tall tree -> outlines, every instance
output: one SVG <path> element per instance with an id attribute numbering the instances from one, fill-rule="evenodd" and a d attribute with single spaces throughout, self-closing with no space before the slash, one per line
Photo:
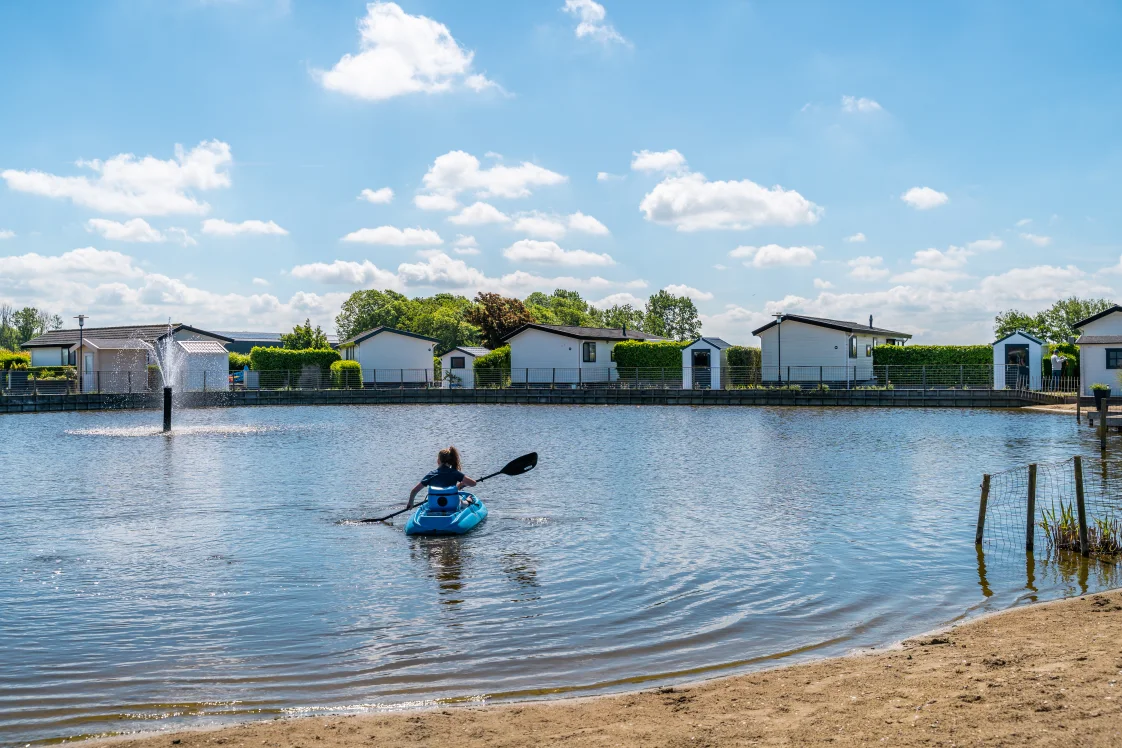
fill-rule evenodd
<path id="1" fill-rule="evenodd" d="M 595 311 L 581 296 L 579 292 L 562 289 L 556 289 L 550 296 L 540 292 L 535 292 L 529 295 L 524 302 L 527 309 L 538 323 L 577 326 L 598 326 L 598 316 Z"/>
<path id="2" fill-rule="evenodd" d="M 310 323 L 310 319 L 306 319 L 303 325 L 296 324 L 291 333 L 281 334 L 280 338 L 283 348 L 297 350 L 315 349 L 320 350 L 331 348 L 324 331 L 318 325 L 313 329 Z"/>
<path id="3" fill-rule="evenodd" d="M 697 338 L 702 330 L 698 312 L 692 300 L 687 296 L 677 296 L 661 289 L 648 299 L 644 316 L 644 331 L 653 335 L 682 341 Z"/>
<path id="4" fill-rule="evenodd" d="M 16 350 L 24 343 L 31 339 L 47 332 L 61 328 L 63 323 L 62 319 L 58 315 L 33 307 L 25 307 L 15 311 L 10 305 L 0 306 L 0 347 Z"/>
<path id="5" fill-rule="evenodd" d="M 1062 343 L 1080 334 L 1074 323 L 1114 306 L 1112 301 L 1105 299 L 1082 299 L 1072 296 L 1056 302 L 1049 308 L 1035 314 L 1029 314 L 1012 309 L 996 314 L 994 329 L 996 338 L 1000 338 L 1017 331 L 1024 331 L 1051 343 Z"/>
<path id="6" fill-rule="evenodd" d="M 341 339 L 349 338 L 366 330 L 381 326 L 401 328 L 403 321 L 408 318 L 410 311 L 410 301 L 406 296 L 391 290 L 382 291 L 371 289 L 355 292 L 342 304 L 341 309 L 335 320 L 337 333 Z"/>
<path id="7" fill-rule="evenodd" d="M 625 327 L 633 330 L 646 331 L 644 325 L 644 314 L 642 310 L 636 309 L 630 304 L 614 305 L 602 310 L 593 310 L 597 326 L 612 328 L 621 328 Z"/>
<path id="8" fill-rule="evenodd" d="M 526 308 L 522 301 L 495 293 L 480 293 L 476 295 L 475 303 L 466 316 L 466 320 L 480 330 L 483 346 L 494 349 L 501 346 L 503 337 L 524 324 L 535 322 L 534 318 Z"/>

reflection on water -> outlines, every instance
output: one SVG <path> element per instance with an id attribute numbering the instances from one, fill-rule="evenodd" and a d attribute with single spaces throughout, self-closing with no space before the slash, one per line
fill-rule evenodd
<path id="1" fill-rule="evenodd" d="M 1097 452 L 1095 436 L 1069 418 L 1007 411 L 769 408 L 370 406 L 183 410 L 170 437 L 159 435 L 156 412 L 8 415 L 0 423 L 0 744 L 267 715 L 396 708 L 425 703 L 596 692 L 695 678 L 883 644 L 972 613 L 1120 585 L 1118 566 L 1073 555 L 973 547 L 981 473 Z M 469 475 L 486 472 L 533 448 L 544 456 L 536 471 L 518 478 L 497 478 L 479 489 L 491 515 L 477 531 L 462 538 L 410 538 L 396 525 L 345 522 L 397 507 L 449 441 L 461 448 Z M 1088 458 L 1088 476 L 1119 469 Z"/>

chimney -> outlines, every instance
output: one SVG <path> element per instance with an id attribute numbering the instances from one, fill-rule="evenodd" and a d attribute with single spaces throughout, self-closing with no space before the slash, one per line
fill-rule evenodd
<path id="1" fill-rule="evenodd" d="M 869 329 L 873 328 L 873 315 L 870 314 L 869 319 Z"/>

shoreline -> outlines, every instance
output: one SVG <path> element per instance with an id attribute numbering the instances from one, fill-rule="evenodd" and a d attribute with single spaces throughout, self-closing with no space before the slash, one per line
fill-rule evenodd
<path id="1" fill-rule="evenodd" d="M 1122 591 L 1116 590 L 999 610 L 950 624 L 878 649 L 676 685 L 619 693 L 470 706 L 435 706 L 365 714 L 306 716 L 173 731 L 146 732 L 85 740 L 82 745 L 111 744 L 142 748 L 195 748 L 224 744 L 329 748 L 366 745 L 511 746 L 542 742 L 575 745 L 830 745 L 873 742 L 903 746 L 1027 742 L 1037 745 L 1119 745 L 1122 735 Z"/>

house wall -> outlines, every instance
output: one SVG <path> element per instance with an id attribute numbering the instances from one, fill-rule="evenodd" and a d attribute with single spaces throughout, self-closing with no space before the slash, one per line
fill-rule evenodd
<path id="1" fill-rule="evenodd" d="M 616 364 L 611 358 L 616 341 L 594 341 L 596 348 L 596 362 L 583 362 L 583 340 L 532 328 L 523 331 L 507 341 L 511 348 L 512 381 L 518 383 L 570 383 L 614 380 Z"/>
<path id="2" fill-rule="evenodd" d="M 178 386 L 185 391 L 225 391 L 229 389 L 229 353 L 186 353 L 185 358 L 186 362 L 184 379 Z"/>
<path id="3" fill-rule="evenodd" d="M 446 388 L 463 388 L 470 389 L 474 388 L 474 374 L 473 365 L 475 357 L 462 351 L 453 351 L 444 354 L 441 358 L 442 380 L 441 387 Z M 465 369 L 451 369 L 451 359 L 457 356 L 463 357 L 465 361 Z M 460 381 L 453 383 L 446 377 L 449 372 L 458 377 Z"/>
<path id="4" fill-rule="evenodd" d="M 1029 356 L 1029 383 L 1030 389 L 1039 390 L 1041 386 L 1043 350 L 1041 344 L 1025 336 L 1017 333 L 993 345 L 994 383 L 994 389 L 1005 389 L 1007 382 L 1006 345 L 1027 345 Z"/>
<path id="5" fill-rule="evenodd" d="M 1122 391 L 1122 385 L 1119 381 L 1120 370 L 1106 368 L 1106 349 L 1111 348 L 1122 348 L 1122 344 L 1080 344 L 1080 365 L 1081 393 L 1088 396 L 1092 395 L 1091 385 L 1095 383 L 1108 384 L 1112 389 L 1112 394 Z M 1122 335 L 1122 313 L 1116 312 L 1083 326 L 1082 333 L 1089 336 L 1108 335 Z"/>
<path id="6" fill-rule="evenodd" d="M 31 366 L 60 366 L 67 365 L 69 346 L 53 347 L 31 348 Z"/>
<path id="7" fill-rule="evenodd" d="M 761 333 L 761 358 L 764 380 L 781 378 L 796 382 L 817 382 L 820 376 L 827 381 L 869 380 L 873 375 L 871 347 L 884 343 L 884 336 L 857 331 L 857 358 L 848 358 L 850 332 L 808 324 L 793 320 L 785 320 L 780 324 Z M 782 338 L 780 346 L 780 326 Z"/>
<path id="8" fill-rule="evenodd" d="M 411 382 L 420 383 L 433 381 L 433 343 L 427 340 L 401 335 L 393 332 L 383 331 L 354 346 L 352 358 L 360 363 L 364 382 Z"/>
<path id="9" fill-rule="evenodd" d="M 93 355 L 93 365 L 88 370 L 83 363 L 83 390 L 88 392 L 97 391 L 105 393 L 122 393 L 144 391 L 147 387 L 147 352 L 143 350 L 127 349 L 96 349 L 86 345 L 85 353 Z"/>

